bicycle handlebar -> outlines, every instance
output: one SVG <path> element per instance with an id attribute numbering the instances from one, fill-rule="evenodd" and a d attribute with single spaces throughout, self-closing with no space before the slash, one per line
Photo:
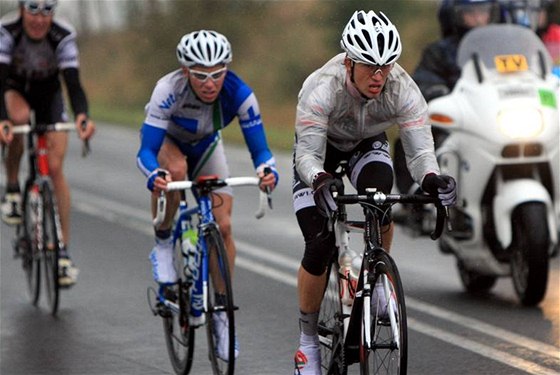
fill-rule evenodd
<path id="1" fill-rule="evenodd" d="M 436 225 L 434 231 L 430 234 L 430 238 L 434 240 L 438 239 L 441 235 L 443 231 L 445 222 L 448 215 L 447 207 L 444 207 L 437 198 L 432 197 L 428 195 L 412 194 L 385 194 L 379 191 L 375 191 L 364 194 L 356 194 L 342 195 L 335 192 L 333 195 L 337 204 L 366 204 L 378 206 L 385 204 L 405 203 L 418 204 L 435 204 L 437 211 Z"/>
<path id="2" fill-rule="evenodd" d="M 76 127 L 74 123 L 68 122 L 58 122 L 51 124 L 38 124 L 34 126 L 29 124 L 17 125 L 12 127 L 12 134 L 27 134 L 31 132 L 39 132 L 75 131 Z M 82 157 L 86 157 L 91 151 L 88 139 L 83 141 L 82 153 Z M 81 126 L 83 130 L 88 122 L 84 121 Z"/>
<path id="3" fill-rule="evenodd" d="M 196 188 L 197 189 L 211 191 L 226 186 L 236 187 L 239 186 L 259 186 L 261 180 L 257 177 L 232 177 L 224 179 L 220 179 L 214 176 L 203 176 L 196 181 L 175 181 L 167 183 L 167 191 L 176 191 Z M 156 211 L 156 216 L 153 221 L 154 226 L 158 226 L 163 220 L 165 215 L 166 197 L 163 191 L 158 198 L 158 201 Z M 258 219 L 262 218 L 265 214 L 267 205 L 269 205 L 270 198 L 269 200 L 270 193 L 260 191 L 259 198 L 259 207 L 254 216 Z"/>
<path id="4" fill-rule="evenodd" d="M 29 124 L 17 125 L 12 127 L 12 132 L 15 134 L 26 134 L 36 130 L 34 129 L 40 129 L 42 132 L 43 130 L 48 132 L 55 131 L 69 131 L 76 130 L 74 123 L 66 122 L 57 122 L 59 123 L 39 125 L 35 127 Z"/>

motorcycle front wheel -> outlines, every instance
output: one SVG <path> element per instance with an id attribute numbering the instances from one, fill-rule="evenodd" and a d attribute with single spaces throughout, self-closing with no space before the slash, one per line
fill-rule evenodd
<path id="1" fill-rule="evenodd" d="M 512 215 L 513 240 L 511 247 L 512 251 L 511 262 L 512 277 L 515 290 L 522 304 L 528 306 L 534 306 L 541 302 L 546 292 L 549 268 L 549 259 L 550 237 L 547 224 L 547 208 L 543 203 L 535 202 L 529 202 L 515 208 Z"/>

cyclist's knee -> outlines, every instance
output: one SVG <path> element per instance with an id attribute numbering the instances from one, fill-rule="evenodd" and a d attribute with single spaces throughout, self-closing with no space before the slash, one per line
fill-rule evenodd
<path id="1" fill-rule="evenodd" d="M 187 166 L 183 159 L 179 161 L 175 161 L 168 164 L 166 168 L 169 172 L 173 181 L 181 181 L 185 179 L 186 175 L 186 170 Z"/>
<path id="2" fill-rule="evenodd" d="M 232 232 L 231 217 L 230 217 L 226 215 L 226 216 L 219 219 L 219 221 L 217 218 L 217 222 L 220 229 L 220 232 L 224 238 L 224 239 L 228 238 L 232 236 Z"/>
<path id="3" fill-rule="evenodd" d="M 331 258 L 335 250 L 335 239 L 333 235 L 329 234 L 328 236 L 319 236 L 313 240 L 306 241 L 304 255 L 301 264 L 306 271 L 315 276 L 319 276 L 324 273 Z"/>

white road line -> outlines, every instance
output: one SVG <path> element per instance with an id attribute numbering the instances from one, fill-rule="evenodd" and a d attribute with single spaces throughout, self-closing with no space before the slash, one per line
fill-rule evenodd
<path id="1" fill-rule="evenodd" d="M 534 375 L 558 375 L 558 372 L 540 365 L 534 362 L 528 361 L 518 357 L 483 344 L 478 343 L 463 336 L 456 335 L 451 333 L 421 322 L 414 319 L 408 318 L 409 327 L 419 332 L 464 349 L 475 353 L 479 355 Z"/>
<path id="2" fill-rule="evenodd" d="M 415 310 L 436 317 L 512 344 L 518 347 L 523 347 L 534 351 L 560 360 L 560 349 L 555 347 L 474 319 L 449 311 L 411 297 L 407 297 L 407 308 Z M 297 287 L 296 274 L 300 261 L 242 241 L 236 240 L 238 254 L 235 265 L 292 287 Z M 522 370 L 532 374 L 552 375 L 558 373 L 537 364 L 482 344 L 472 341 L 410 318 L 408 327 L 419 332 L 471 351 L 483 356 Z M 142 210 L 119 203 L 103 199 L 102 208 L 97 196 L 95 200 L 76 199 L 73 208 L 77 210 L 103 219 L 110 222 L 118 223 L 132 229 L 149 235 L 153 233 L 146 210 Z M 274 266 L 281 266 L 293 272 L 283 271 Z M 74 192 L 75 195 L 81 194 L 92 195 L 84 192 Z M 96 205 L 85 203 L 90 201 L 95 201 Z M 266 262 L 272 265 L 265 265 L 260 262 Z"/>
<path id="3" fill-rule="evenodd" d="M 420 311 L 424 313 L 456 324 L 498 339 L 553 357 L 560 360 L 560 348 L 541 342 L 532 339 L 500 328 L 486 323 L 479 320 L 457 314 L 452 312 L 407 296 L 406 301 L 406 307 Z"/>
<path id="4" fill-rule="evenodd" d="M 534 375 L 558 375 L 558 372 L 535 363 L 505 352 L 469 339 L 443 330 L 428 324 L 423 323 L 413 318 L 408 317 L 408 327 L 413 330 L 490 359 Z M 558 358 L 559 350 L 551 346 L 543 349 L 546 345 L 516 334 L 503 330 L 491 325 L 452 313 L 420 301 L 414 300 L 411 304 L 420 306 L 426 314 L 436 312 L 435 316 L 450 321 L 503 340 L 508 341 L 516 337 L 516 341 L 510 341 L 514 344 L 521 345 L 533 350 Z M 238 255 L 236 259 L 236 265 L 258 274 L 294 287 L 298 284 L 294 273 L 283 272 L 271 267 L 263 265 L 254 261 Z M 244 252 L 244 245 L 238 244 L 238 252 Z M 412 298 L 407 297 L 407 310 L 410 306 Z M 527 342 L 534 344 L 534 348 L 530 347 Z M 499 336 L 496 332 L 501 332 L 503 336 Z M 555 351 L 548 353 L 547 349 Z M 262 249 L 260 254 L 266 253 Z"/>

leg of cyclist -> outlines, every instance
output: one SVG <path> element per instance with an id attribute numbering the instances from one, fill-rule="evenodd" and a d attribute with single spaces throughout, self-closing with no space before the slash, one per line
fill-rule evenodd
<path id="1" fill-rule="evenodd" d="M 379 190 L 385 193 L 390 193 L 393 182 L 393 166 L 390 154 L 389 144 L 385 135 L 385 133 L 362 142 L 357 148 L 356 152 L 350 160 L 349 164 L 348 175 L 352 183 L 361 194 L 365 193 L 365 188 L 370 187 L 375 187 Z M 390 208 L 387 208 L 386 213 L 382 218 L 382 225 L 381 229 L 382 235 L 382 244 L 384 249 L 389 252 L 392 244 L 394 225 L 392 221 Z M 382 306 L 379 314 L 384 315 L 387 313 L 387 300 L 383 291 L 383 284 L 379 279 L 372 295 L 372 306 Z"/>
<path id="2" fill-rule="evenodd" d="M 294 169 L 293 198 L 294 210 L 305 241 L 304 255 L 298 273 L 298 297 L 300 313 L 299 321 L 300 331 L 299 345 L 294 358 L 295 369 L 294 374 L 303 375 L 311 374 L 312 375 L 321 374 L 321 357 L 318 333 L 318 319 L 324 290 L 327 265 L 335 248 L 334 235 L 327 230 L 327 219 L 321 215 L 315 205 L 312 189 L 305 184 Z"/>
<path id="3" fill-rule="evenodd" d="M 79 270 L 73 263 L 69 255 L 68 251 L 70 239 L 70 216 L 71 204 L 70 189 L 63 171 L 64 159 L 67 150 L 68 140 L 68 134 L 64 132 L 52 132 L 47 134 L 49 172 L 53 186 L 53 190 L 56 198 L 57 205 L 62 234 L 62 240 L 64 247 L 60 249 L 59 260 L 59 285 L 62 287 L 69 287 L 75 284 Z"/>
<path id="4" fill-rule="evenodd" d="M 161 225 L 155 229 L 155 245 L 150 254 L 150 258 L 152 265 L 152 272 L 155 281 L 162 284 L 175 283 L 177 280 L 177 274 L 174 265 L 174 252 L 172 238 L 172 229 L 173 219 L 179 204 L 180 196 L 179 192 L 171 192 L 167 194 L 167 203 L 165 216 Z M 160 167 L 168 171 L 171 175 L 171 181 L 181 181 L 185 179 L 187 171 L 187 164 L 184 155 L 178 146 L 168 138 L 166 138 L 158 154 L 158 160 Z M 152 213 L 155 218 L 157 194 L 152 194 Z"/>
<path id="5" fill-rule="evenodd" d="M 69 287 L 75 284 L 79 270 L 73 263 L 69 256 L 68 249 L 70 234 L 70 212 L 71 206 L 70 189 L 63 171 L 64 164 L 64 160 L 68 146 L 69 135 L 65 132 L 51 132 L 46 134 L 47 140 L 49 172 L 50 177 L 53 185 L 53 189 L 56 199 L 62 234 L 62 240 L 64 247 L 60 249 L 59 258 L 59 283 L 60 287 Z M 36 95 L 31 98 L 31 105 L 35 112 L 35 119 L 37 124 L 46 123 L 46 124 L 69 121 L 64 108 L 63 95 L 61 89 L 47 98 L 40 95 Z"/>
<path id="6" fill-rule="evenodd" d="M 215 190 L 213 196 L 213 213 L 220 230 L 227 253 L 230 278 L 233 282 L 234 268 L 234 264 L 236 253 L 236 248 L 233 236 L 231 219 L 233 203 L 233 192 L 232 188 L 228 186 Z M 212 142 L 203 153 L 194 154 L 190 151 L 188 162 L 192 172 L 191 179 L 201 176 L 208 175 L 216 175 L 223 179 L 230 176 L 224 149 L 220 138 L 214 138 Z M 213 319 L 215 325 L 214 330 L 216 337 L 216 343 L 217 355 L 222 359 L 228 361 L 229 336 L 228 333 L 229 323 L 226 312 L 215 312 Z M 214 299 L 218 301 L 226 299 L 225 294 L 220 293 L 225 290 L 225 286 L 223 286 L 216 265 L 213 265 L 212 258 L 210 260 L 210 271 L 215 287 L 215 294 Z M 238 359 L 239 351 L 239 343 L 236 335 L 234 344 L 235 348 L 234 356 Z"/>
<path id="7" fill-rule="evenodd" d="M 16 135 L 10 144 L 7 148 L 5 163 L 6 177 L 6 193 L 2 198 L 1 202 L 2 220 L 10 225 L 15 225 L 21 223 L 21 196 L 19 182 L 19 171 L 21 159 L 24 150 L 23 135 Z M 14 125 L 24 124 L 29 122 L 30 107 L 28 103 L 21 94 L 14 90 L 8 90 L 5 94 L 5 100 L 7 109 L 10 119 Z"/>

